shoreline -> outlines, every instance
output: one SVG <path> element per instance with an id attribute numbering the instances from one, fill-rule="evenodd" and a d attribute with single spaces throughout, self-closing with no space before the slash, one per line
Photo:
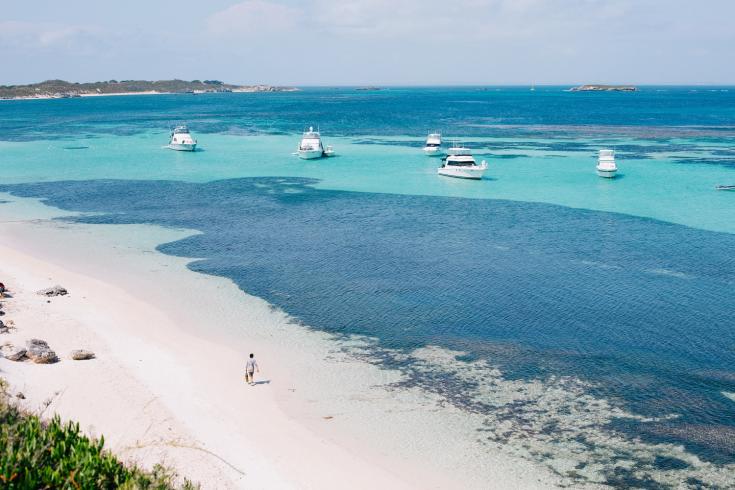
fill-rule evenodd
<path id="1" fill-rule="evenodd" d="M 192 95 L 185 93 L 166 92 L 154 91 L 143 91 L 139 92 L 131 92 L 109 93 L 91 93 L 79 94 L 75 96 L 60 96 L 50 95 L 28 96 L 22 96 L 10 98 L 0 98 L 0 101 L 38 100 L 47 100 L 68 99 L 92 97 L 123 96 L 146 95 L 172 95 L 176 94 L 187 95 Z"/>
<path id="2" fill-rule="evenodd" d="M 79 94 L 73 97 L 69 96 L 42 95 L 36 96 L 22 96 L 10 98 L 0 98 L 0 101 L 38 100 L 49 100 L 91 97 L 118 96 L 143 95 L 169 95 L 174 93 L 172 92 L 145 91 L 143 92 L 132 92 L 110 93 L 104 93 L 96 94 L 92 93 L 84 94 Z"/>
<path id="3" fill-rule="evenodd" d="M 157 91 L 152 90 L 148 91 L 107 93 L 82 93 L 71 96 L 58 96 L 50 94 L 46 94 L 37 96 L 21 96 L 9 98 L 0 97 L 0 101 L 37 100 L 45 100 L 68 99 L 91 97 L 122 96 L 149 95 L 204 95 L 222 93 L 255 93 L 278 92 L 290 92 L 299 91 L 299 88 L 278 88 L 262 86 L 256 86 L 251 88 L 235 89 L 228 91 L 215 91 L 209 92 L 205 91 L 183 92 Z"/>
<path id="4" fill-rule="evenodd" d="M 188 231 L 137 225 L 87 225 L 48 221 L 57 211 L 42 204 L 13 197 L 11 203 L 0 206 L 0 272 L 6 285 L 17 292 L 4 319 L 15 319 L 17 330 L 10 335 L 18 341 L 35 336 L 47 340 L 63 360 L 55 365 L 37 365 L 0 360 L 1 375 L 26 396 L 23 406 L 38 410 L 48 398 L 52 400 L 45 413 L 58 413 L 65 419 L 77 419 L 86 433 L 104 434 L 110 449 L 126 459 L 147 466 L 159 461 L 169 464 L 183 477 L 222 488 L 292 488 L 296 487 L 343 488 L 346 482 L 401 488 L 483 488 L 491 480 L 500 488 L 516 486 L 543 488 L 554 485 L 554 475 L 528 461 L 498 453 L 489 447 L 481 455 L 460 422 L 465 416 L 457 411 L 437 414 L 436 401 L 417 393 L 396 393 L 385 389 L 401 375 L 350 357 L 326 334 L 295 326 L 288 317 L 261 300 L 243 293 L 228 279 L 203 275 L 185 269 L 189 259 L 166 256 L 154 250 L 156 245 L 192 234 Z M 248 350 L 255 351 L 267 383 L 250 388 L 242 382 L 242 365 Z M 69 297 L 51 298 L 50 303 L 33 291 L 58 283 L 70 290 Z M 94 361 L 68 361 L 68 350 L 86 348 L 98 353 Z M 446 439 L 420 432 L 427 422 Z M 414 411 L 410 422 L 398 414 Z M 409 439 L 395 437 L 399 427 Z M 482 463 L 474 475 L 465 470 Z M 133 245 L 125 238 L 134 235 Z"/>

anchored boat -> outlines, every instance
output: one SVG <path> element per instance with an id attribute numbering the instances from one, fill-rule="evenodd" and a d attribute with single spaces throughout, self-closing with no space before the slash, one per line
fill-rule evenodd
<path id="1" fill-rule="evenodd" d="M 437 132 L 433 133 L 429 133 L 423 150 L 427 156 L 437 156 L 442 154 L 441 146 L 442 144 L 441 133 Z"/>
<path id="2" fill-rule="evenodd" d="M 179 125 L 172 132 L 170 142 L 168 146 L 169 149 L 181 151 L 195 151 L 197 145 L 197 141 L 193 139 L 187 126 L 185 125 Z"/>
<path id="3" fill-rule="evenodd" d="M 448 149 L 448 156 L 444 159 L 444 164 L 436 171 L 440 175 L 451 177 L 478 180 L 482 178 L 487 168 L 487 163 L 483 160 L 480 165 L 476 163 L 470 149 L 460 146 L 455 146 Z"/>
<path id="4" fill-rule="evenodd" d="M 609 178 L 614 178 L 618 169 L 615 162 L 614 154 L 614 150 L 609 150 L 605 149 L 599 151 L 598 163 L 596 167 L 597 173 L 600 177 Z"/>
<path id="5" fill-rule="evenodd" d="M 314 132 L 313 127 L 309 127 L 309 130 L 303 133 L 301 142 L 300 142 L 297 153 L 300 159 L 314 159 L 331 156 L 335 153 L 331 146 L 327 146 L 325 149 L 322 143 L 319 130 L 315 131 Z"/>

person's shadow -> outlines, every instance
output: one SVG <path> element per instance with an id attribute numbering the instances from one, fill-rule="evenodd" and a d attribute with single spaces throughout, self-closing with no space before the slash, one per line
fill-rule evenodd
<path id="1" fill-rule="evenodd" d="M 264 380 L 252 383 L 255 387 L 255 385 L 270 384 L 270 380 Z"/>

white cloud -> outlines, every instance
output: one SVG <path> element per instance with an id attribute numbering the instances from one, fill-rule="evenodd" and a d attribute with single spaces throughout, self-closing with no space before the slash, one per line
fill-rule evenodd
<path id="1" fill-rule="evenodd" d="M 399 38 L 414 38 L 419 35 L 422 39 L 454 40 L 461 44 L 463 40 L 485 40 L 489 39 L 522 40 L 556 35 L 566 37 L 582 32 L 587 33 L 599 28 L 600 24 L 622 18 L 631 8 L 631 0 L 457 0 L 450 2 L 443 0 L 308 0 L 309 11 L 313 21 L 319 25 L 320 29 L 347 37 Z"/>
<path id="2" fill-rule="evenodd" d="M 732 39 L 732 33 L 712 18 L 731 18 L 702 8 L 683 0 L 435 0 L 245 0 L 207 18 L 205 32 L 210 39 L 225 36 L 254 42 L 241 43 L 231 42 L 219 49 L 233 56 L 246 56 L 257 65 L 256 77 L 295 83 L 323 83 L 329 81 L 340 83 L 517 83 L 522 80 L 543 83 L 601 81 L 645 82 L 658 77 L 672 81 L 685 79 L 675 60 L 685 47 L 702 46 L 703 25 L 712 25 L 719 38 Z M 314 56 L 295 56 L 303 45 L 319 46 Z M 665 76 L 658 66 L 664 63 L 667 68 Z M 463 66 L 462 70 L 451 69 L 452 64 Z M 323 65 L 314 70 L 317 61 Z"/>
<path id="3" fill-rule="evenodd" d="M 0 46 L 11 48 L 36 49 L 50 49 L 74 47 L 79 48 L 88 47 L 90 38 L 98 37 L 99 30 L 95 28 L 80 26 L 51 23 L 36 23 L 17 21 L 0 21 Z"/>
<path id="4" fill-rule="evenodd" d="M 261 0 L 247 0 L 231 6 L 210 16 L 207 20 L 207 33 L 219 36 L 245 38 L 289 32 L 297 26 L 301 13 L 299 9 L 287 5 Z"/>
<path id="5" fill-rule="evenodd" d="M 151 2 L 144 21 L 129 11 L 114 11 L 98 1 L 95 10 L 64 6 L 47 15 L 55 22 L 40 23 L 0 21 L 0 57 L 5 61 L 4 75 L 21 78 L 63 75 L 81 79 L 98 78 L 160 77 L 220 78 L 236 82 L 303 83 L 540 83 L 603 81 L 634 83 L 734 80 L 733 64 L 724 63 L 735 40 L 730 21 L 735 13 L 733 0 L 711 0 L 706 8 L 690 0 L 216 0 L 217 8 L 190 0 L 182 0 L 173 17 L 169 9 Z M 38 19 L 33 1 L 2 18 Z M 42 60 L 29 67 L 27 59 Z M 129 0 L 142 5 L 147 0 Z"/>

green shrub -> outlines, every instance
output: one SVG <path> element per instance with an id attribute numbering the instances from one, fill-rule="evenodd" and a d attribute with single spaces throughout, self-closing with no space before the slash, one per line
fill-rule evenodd
<path id="1" fill-rule="evenodd" d="M 114 455 L 104 449 L 104 437 L 94 441 L 82 434 L 77 423 L 69 422 L 64 424 L 57 415 L 48 424 L 40 420 L 37 416 L 20 411 L 14 404 L 10 403 L 0 379 L 0 489 L 39 489 L 44 488 L 77 489 L 174 489 L 173 476 L 164 468 L 159 465 L 149 472 L 122 464 Z M 186 480 L 184 488 L 197 488 Z"/>

